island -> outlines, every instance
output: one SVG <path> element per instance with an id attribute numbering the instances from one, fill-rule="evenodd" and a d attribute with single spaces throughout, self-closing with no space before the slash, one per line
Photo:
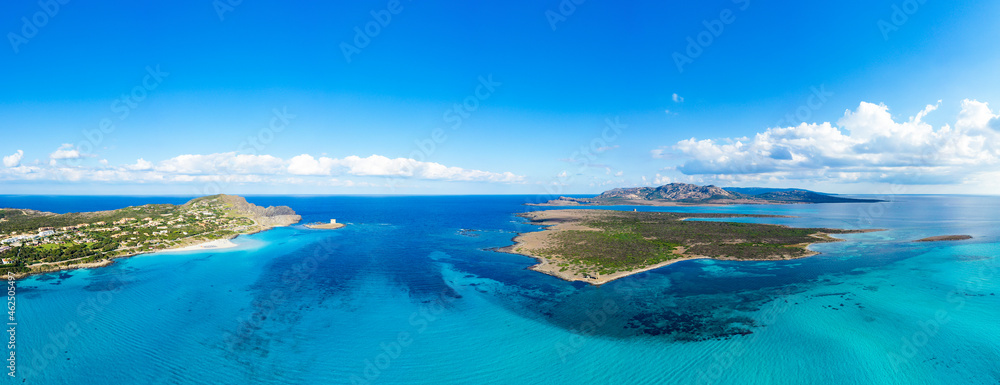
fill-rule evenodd
<path id="1" fill-rule="evenodd" d="M 68 269 L 104 266 L 111 263 L 111 259 L 158 251 L 220 248 L 233 245 L 229 240 L 240 234 L 248 234 L 297 223 L 302 219 L 289 206 L 263 207 L 248 203 L 245 198 L 231 195 L 213 195 L 194 199 L 182 205 L 150 204 L 106 211 L 58 214 L 27 209 L 0 209 L 0 273 L 12 272 L 18 278 L 33 274 Z"/>
<path id="2" fill-rule="evenodd" d="M 592 205 L 610 206 L 617 205 L 641 205 L 664 206 L 697 205 L 767 204 L 803 204 L 826 203 L 862 203 L 881 202 L 881 200 L 849 198 L 800 189 L 744 188 L 722 188 L 710 185 L 704 186 L 682 183 L 672 183 L 656 187 L 618 188 L 606 191 L 596 197 L 586 198 L 561 197 L 542 203 L 530 203 L 526 205 L 547 206 L 569 206 Z"/>
<path id="3" fill-rule="evenodd" d="M 946 235 L 942 236 L 934 236 L 920 239 L 913 242 L 926 242 L 947 241 L 954 241 L 972 239 L 973 237 L 969 235 Z"/>
<path id="4" fill-rule="evenodd" d="M 558 209 L 517 214 L 547 228 L 541 231 L 519 234 L 512 240 L 516 243 L 498 251 L 530 256 L 539 261 L 529 269 L 572 281 L 580 281 L 598 285 L 620 278 L 685 260 L 706 258 L 726 260 L 783 260 L 806 257 L 819 254 L 808 249 L 810 244 L 841 241 L 829 234 L 861 233 L 881 230 L 849 230 L 822 228 L 795 228 L 779 225 L 695 220 L 744 217 L 763 218 L 780 216 L 764 215 L 697 213 L 645 212 L 586 209 Z"/>
<path id="5" fill-rule="evenodd" d="M 345 227 L 345 224 L 341 223 L 337 223 L 335 219 L 331 219 L 329 223 L 319 222 L 306 224 L 305 227 L 312 229 L 337 229 Z"/>

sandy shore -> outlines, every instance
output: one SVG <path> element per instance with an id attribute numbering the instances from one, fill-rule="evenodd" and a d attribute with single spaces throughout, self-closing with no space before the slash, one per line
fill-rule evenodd
<path id="1" fill-rule="evenodd" d="M 72 260 L 56 262 L 38 263 L 28 266 L 33 271 L 14 274 L 16 279 L 22 279 L 32 275 L 44 274 L 54 271 L 80 269 L 103 267 L 114 263 L 114 259 L 131 257 L 144 254 L 167 252 L 198 251 L 215 250 L 231 248 L 239 246 L 230 240 L 238 235 L 232 235 L 227 238 L 204 242 L 192 245 L 190 243 L 197 242 L 200 236 L 194 236 L 181 240 L 181 246 L 168 249 L 142 249 L 136 248 L 124 250 L 124 254 L 118 255 L 95 262 L 72 264 Z M 296 216 L 285 215 L 278 219 L 285 221 L 280 223 L 262 224 L 252 218 L 254 225 L 240 234 L 252 234 L 269 230 L 275 227 L 283 227 L 296 223 L 301 219 Z"/>
<path id="2" fill-rule="evenodd" d="M 513 238 L 514 245 L 496 249 L 498 251 L 528 256 L 537 260 L 538 264 L 528 267 L 531 270 L 554 276 L 569 281 L 579 281 L 599 285 L 621 278 L 688 260 L 703 259 L 736 260 L 728 258 L 715 258 L 707 256 L 687 254 L 684 247 L 678 247 L 675 253 L 681 257 L 656 264 L 635 269 L 602 275 L 581 274 L 558 265 L 567 261 L 560 258 L 551 258 L 539 256 L 537 251 L 553 246 L 554 235 L 560 232 L 573 230 L 582 231 L 602 231 L 579 224 L 585 220 L 600 215 L 600 211 L 588 210 L 561 209 L 555 210 L 538 211 L 521 214 L 534 222 L 544 221 L 543 226 L 547 226 L 544 230 L 540 231 L 519 234 Z M 798 257 L 780 256 L 764 259 L 738 259 L 744 261 L 783 260 L 810 257 L 820 253 L 807 249 L 812 243 L 794 245 L 808 250 L 806 254 Z M 821 232 L 810 235 L 820 243 L 844 241 Z M 864 232 L 880 230 L 865 230 Z"/>
<path id="3" fill-rule="evenodd" d="M 157 250 L 149 250 L 125 254 L 109 259 L 103 259 L 95 262 L 81 263 L 72 263 L 74 260 L 55 262 L 47 262 L 34 264 L 29 267 L 36 269 L 28 273 L 19 273 L 15 274 L 15 279 L 21 279 L 31 275 L 50 273 L 55 271 L 81 269 L 104 267 L 114 263 L 113 259 L 122 258 L 126 258 L 142 254 L 168 252 L 197 251 L 223 249 L 239 246 L 229 239 L 220 239 L 189 246 L 169 249 Z"/>
<path id="4" fill-rule="evenodd" d="M 347 226 L 342 223 L 312 223 L 310 224 L 306 224 L 305 227 L 312 229 L 337 229 Z"/>
<path id="5" fill-rule="evenodd" d="M 554 276 L 567 281 L 579 281 L 589 283 L 598 286 L 612 281 L 618 279 L 643 272 L 656 269 L 680 262 L 689 260 L 702 259 L 711 259 L 707 257 L 684 257 L 663 262 L 642 268 L 603 275 L 599 275 L 596 277 L 582 275 L 574 272 L 565 271 L 561 271 L 562 267 L 558 266 L 559 260 L 552 260 L 540 257 L 528 255 L 540 262 L 528 268 L 535 271 Z"/>
<path id="6" fill-rule="evenodd" d="M 219 239 L 199 244 L 177 248 L 161 250 L 156 252 L 173 252 L 192 251 L 211 250 L 231 248 L 238 246 L 237 244 L 228 239 Z"/>
<path id="7" fill-rule="evenodd" d="M 552 246 L 553 235 L 560 232 L 573 230 L 584 231 L 601 231 L 578 224 L 589 217 L 598 215 L 598 212 L 589 210 L 548 210 L 525 213 L 524 216 L 533 221 L 546 221 L 551 224 L 541 231 L 518 234 L 514 239 L 514 245 L 498 249 L 499 251 L 528 256 L 537 260 L 538 264 L 528 267 L 531 270 L 550 275 L 569 281 L 579 281 L 599 285 L 621 278 L 666 266 L 675 263 L 687 260 L 706 258 L 698 256 L 687 256 L 636 269 L 604 275 L 593 276 L 588 274 L 582 274 L 568 269 L 564 270 L 559 264 L 567 262 L 559 258 L 550 258 L 538 256 L 537 251 Z"/>

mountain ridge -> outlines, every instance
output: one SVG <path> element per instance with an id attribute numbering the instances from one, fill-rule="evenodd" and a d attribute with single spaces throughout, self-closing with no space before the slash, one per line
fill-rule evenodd
<path id="1" fill-rule="evenodd" d="M 802 189 L 788 188 L 782 189 L 760 188 L 755 187 L 745 188 L 722 188 L 712 185 L 702 186 L 684 183 L 671 183 L 654 187 L 613 188 L 591 198 L 581 198 L 561 197 L 539 205 L 555 206 L 576 205 L 649 205 L 688 204 L 692 205 L 705 204 L 781 204 L 804 203 L 864 203 L 877 202 L 881 200 L 849 198 Z"/>

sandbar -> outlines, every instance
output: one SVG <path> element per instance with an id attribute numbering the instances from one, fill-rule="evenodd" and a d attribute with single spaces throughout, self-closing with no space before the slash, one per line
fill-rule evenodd
<path id="1" fill-rule="evenodd" d="M 925 242 L 946 241 L 954 241 L 972 239 L 973 237 L 969 235 L 945 235 L 941 236 L 934 236 L 920 239 L 913 242 Z"/>

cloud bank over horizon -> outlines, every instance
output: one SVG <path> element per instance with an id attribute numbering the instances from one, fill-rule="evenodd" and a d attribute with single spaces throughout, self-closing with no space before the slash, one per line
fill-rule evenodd
<path id="1" fill-rule="evenodd" d="M 769 128 L 750 137 L 714 139 L 691 138 L 651 151 L 654 158 L 677 157 L 685 160 L 674 170 L 689 177 L 735 183 L 794 181 L 856 183 L 883 183 L 913 185 L 936 185 L 969 183 L 992 179 L 1000 159 L 1000 113 L 994 113 L 986 103 L 967 99 L 961 102 L 961 110 L 955 120 L 936 129 L 922 119 L 938 108 L 942 102 L 927 106 L 915 115 L 903 120 L 894 119 L 886 105 L 863 102 L 853 111 L 849 110 L 835 123 L 804 123 L 794 126 Z"/>
<path id="2" fill-rule="evenodd" d="M 858 192 L 871 191 L 874 185 L 904 185 L 937 186 L 956 193 L 992 193 L 1000 180 L 1000 114 L 986 103 L 965 98 L 955 118 L 937 127 L 924 120 L 941 106 L 942 101 L 927 106 L 908 118 L 893 117 L 888 105 L 860 102 L 855 110 L 848 109 L 834 122 L 803 122 L 796 125 L 767 128 L 751 136 L 708 139 L 694 137 L 652 150 L 652 158 L 673 160 L 675 165 L 626 174 L 623 169 L 630 165 L 613 161 L 573 173 L 582 176 L 577 184 L 562 182 L 570 176 L 565 169 L 556 177 L 562 185 L 580 188 L 587 184 L 592 189 L 656 185 L 678 182 L 727 186 L 821 187 Z M 140 158 L 131 163 L 113 165 L 98 155 L 85 152 L 67 143 L 30 157 L 23 149 L 1 155 L 0 182 L 38 183 L 52 182 L 69 184 L 91 182 L 130 185 L 194 185 L 214 182 L 268 188 L 278 186 L 320 186 L 312 189 L 302 189 L 302 193 L 330 191 L 325 186 L 366 187 L 368 192 L 395 192 L 397 187 L 410 187 L 419 182 L 437 183 L 436 190 L 448 192 L 455 181 L 494 185 L 489 190 L 529 192 L 541 189 L 529 187 L 553 178 L 459 167 L 409 158 L 390 158 L 382 155 L 330 157 L 304 153 L 291 157 L 233 152 L 176 155 L 156 162 Z M 601 152 L 625 147 L 617 144 L 596 149 Z M 514 190 L 496 185 L 517 185 Z"/>
<path id="3" fill-rule="evenodd" d="M 133 164 L 112 166 L 102 159 L 99 166 L 79 165 L 85 156 L 71 145 L 64 143 L 49 156 L 49 162 L 36 161 L 32 164 L 23 164 L 24 151 L 20 150 L 3 158 L 4 167 L 0 169 L 0 181 L 116 182 L 123 183 L 180 183 L 203 182 L 304 184 L 346 186 L 374 186 L 372 182 L 355 182 L 334 177 L 386 177 L 386 186 L 390 186 L 398 180 L 413 180 L 497 183 L 515 184 L 523 182 L 524 177 L 510 172 L 494 172 L 450 166 L 407 158 L 390 158 L 375 154 L 365 157 L 353 155 L 342 158 L 314 157 L 308 154 L 302 154 L 286 160 L 272 155 L 241 154 L 234 152 L 180 155 L 154 163 L 141 158 Z"/>

